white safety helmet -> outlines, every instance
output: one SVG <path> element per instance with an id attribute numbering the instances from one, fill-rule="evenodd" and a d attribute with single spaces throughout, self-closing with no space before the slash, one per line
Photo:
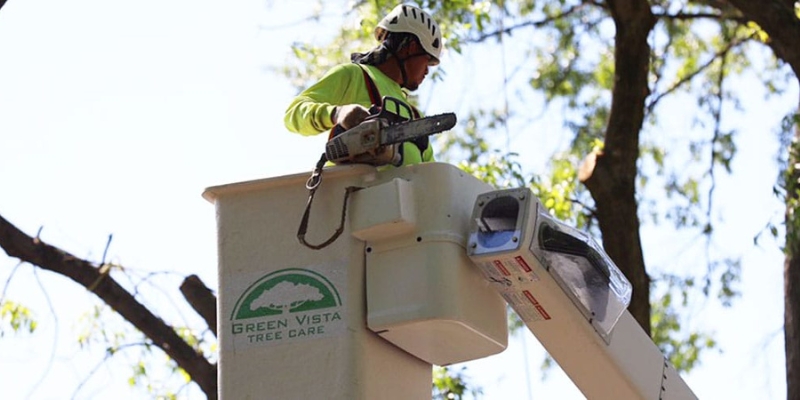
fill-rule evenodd
<path id="1" fill-rule="evenodd" d="M 415 6 L 409 5 L 398 5 L 387 15 L 379 22 L 375 30 L 375 36 L 378 41 L 383 41 L 389 32 L 402 32 L 414 34 L 418 39 L 424 50 L 434 58 L 431 65 L 438 65 L 443 45 L 440 30 L 437 23 L 426 13 L 421 9 Z"/>

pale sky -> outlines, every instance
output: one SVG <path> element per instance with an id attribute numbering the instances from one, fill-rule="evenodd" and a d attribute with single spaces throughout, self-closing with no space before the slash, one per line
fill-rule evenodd
<path id="1" fill-rule="evenodd" d="M 84 258 L 100 261 L 109 234 L 113 234 L 109 258 L 141 276 L 150 271 L 176 271 L 166 290 L 181 302 L 177 289 L 181 276 L 196 273 L 210 286 L 216 286 L 216 226 L 213 206 L 200 196 L 207 186 L 310 171 L 322 150 L 323 138 L 306 138 L 286 132 L 281 117 L 295 90 L 266 68 L 283 64 L 288 57 L 290 42 L 322 40 L 326 31 L 313 23 L 297 24 L 313 2 L 241 1 L 227 3 L 196 1 L 9 0 L 0 12 L 0 214 L 32 236 L 42 227 L 41 239 Z M 770 220 L 780 222 L 781 204 L 770 194 L 775 175 L 773 122 L 798 98 L 796 85 L 782 102 L 764 102 L 756 89 L 744 105 L 747 113 L 733 113 L 726 124 L 740 128 L 740 153 L 733 166 L 738 180 L 721 177 L 715 195 L 722 233 L 714 251 L 743 254 L 743 297 L 730 309 L 723 309 L 713 300 L 691 306 L 698 325 L 713 331 L 722 351 L 703 354 L 701 366 L 684 378 L 700 398 L 758 399 L 785 397 L 782 321 L 782 254 L 771 240 L 754 249 L 751 238 Z M 79 327 L 75 320 L 97 303 L 92 295 L 65 278 L 24 265 L 14 276 L 5 297 L 33 308 L 40 326 L 34 335 L 8 333 L 0 341 L 0 381 L 5 399 L 71 399 L 82 379 L 103 357 L 102 346 L 80 351 L 76 343 Z M 511 338 L 509 348 L 499 355 L 464 364 L 474 383 L 483 387 L 484 399 L 581 399 L 579 391 L 555 368 L 544 383 L 540 380 L 541 347 L 527 330 Z M 419 93 L 427 112 L 466 112 L 461 106 L 478 97 L 498 108 L 496 92 L 503 75 L 478 69 L 470 57 L 489 59 L 490 54 L 467 50 L 462 58 L 446 54 L 442 62 L 449 75 L 432 96 L 427 87 Z M 696 239 L 646 224 L 642 231 L 648 265 L 666 269 L 696 264 Z M 118 356 L 83 386 L 74 398 L 142 398 L 142 394 L 128 389 L 129 362 Z M 536 138 L 517 138 L 512 145 L 528 165 L 542 167 L 547 157 L 567 140 L 548 133 L 561 131 L 542 117 Z M 695 129 L 688 118 L 674 118 L 662 128 L 671 133 Z M 0 283 L 18 262 L 0 255 Z M 675 102 L 668 104 L 679 117 L 691 106 Z M 175 316 L 177 305 L 163 307 L 165 319 Z M 52 315 L 37 276 L 49 296 L 57 317 Z M 323 23 L 338 23 L 338 18 L 323 18 Z M 195 389 L 188 398 L 202 398 Z"/>

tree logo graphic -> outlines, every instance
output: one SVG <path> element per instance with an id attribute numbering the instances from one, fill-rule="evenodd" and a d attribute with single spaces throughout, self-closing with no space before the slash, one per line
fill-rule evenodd
<path id="1" fill-rule="evenodd" d="M 338 292 L 331 282 L 318 273 L 303 269 L 294 268 L 275 271 L 261 278 L 249 287 L 237 301 L 230 319 L 238 320 L 269 316 L 273 316 L 341 306 L 341 299 Z"/>

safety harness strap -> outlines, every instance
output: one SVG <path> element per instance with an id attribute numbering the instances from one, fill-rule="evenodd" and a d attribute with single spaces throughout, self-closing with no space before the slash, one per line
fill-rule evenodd
<path id="1" fill-rule="evenodd" d="M 380 107 L 382 103 L 382 98 L 378 89 L 376 85 L 369 75 L 366 69 L 362 64 L 358 64 L 361 68 L 362 72 L 368 92 L 372 106 L 376 107 Z"/>
<path id="2" fill-rule="evenodd" d="M 380 107 L 382 103 L 380 93 L 375 83 L 369 75 L 365 66 L 361 64 L 358 64 L 361 68 L 365 83 L 369 93 L 371 103 L 373 107 Z M 429 138 L 426 136 L 417 139 L 412 142 L 419 148 L 421 152 L 425 151 L 429 145 Z M 421 116 L 417 108 L 410 104 L 408 104 L 411 109 L 414 119 L 419 119 Z M 403 146 L 400 146 L 399 150 L 402 157 Z"/>

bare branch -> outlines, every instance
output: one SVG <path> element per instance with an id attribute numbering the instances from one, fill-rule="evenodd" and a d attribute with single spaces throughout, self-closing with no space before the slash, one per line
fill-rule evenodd
<path id="1" fill-rule="evenodd" d="M 596 210 L 592 207 L 590 207 L 586 204 L 580 200 L 576 198 L 567 198 L 566 200 L 574 204 L 576 204 L 580 206 L 587 211 L 589 217 L 594 218 L 596 215 Z"/>
<path id="2" fill-rule="evenodd" d="M 722 13 L 688 13 L 680 12 L 675 14 L 661 13 L 654 13 L 654 16 L 659 19 L 670 20 L 685 20 L 708 19 L 719 20 L 726 19 L 730 19 L 725 17 Z"/>
<path id="3" fill-rule="evenodd" d="M 205 321 L 215 336 L 217 336 L 217 327 L 216 322 L 217 316 L 216 301 L 216 297 L 209 288 L 205 286 L 198 276 L 194 275 L 189 275 L 180 286 L 180 290 L 188 302 L 198 313 Z"/>
<path id="4" fill-rule="evenodd" d="M 9 275 L 3 287 L 3 289 L 0 293 L 0 304 L 2 304 L 5 299 L 6 293 L 12 279 L 16 273 L 16 272 L 23 263 L 21 260 L 20 262 L 16 264 L 12 271 Z"/>
<path id="5" fill-rule="evenodd" d="M 127 344 L 120 345 L 114 348 L 108 348 L 102 360 L 97 363 L 88 374 L 78 385 L 73 393 L 71 398 L 75 399 L 80 391 L 83 387 L 99 369 L 102 365 L 112 357 L 117 354 L 122 350 L 125 350 L 126 348 L 142 346 L 147 346 L 147 343 L 129 343 Z"/>
<path id="6" fill-rule="evenodd" d="M 493 32 L 485 33 L 475 38 L 465 40 L 466 43 L 478 43 L 495 36 L 500 36 L 509 34 L 517 29 L 525 27 L 541 27 L 568 16 L 578 11 L 588 5 L 596 5 L 596 3 L 588 1 L 582 3 L 569 8 L 560 14 L 536 21 L 528 21 L 510 26 Z"/>
<path id="7" fill-rule="evenodd" d="M 32 387 L 27 397 L 31 397 L 36 390 L 40 386 L 47 376 L 52 368 L 54 359 L 56 354 L 56 350 L 58 341 L 59 321 L 57 313 L 56 313 L 51 299 L 40 278 L 36 269 L 34 269 L 34 277 L 45 298 L 47 304 L 53 319 L 54 325 L 53 341 L 49 359 L 47 364 L 36 383 Z"/>
<path id="8" fill-rule="evenodd" d="M 113 236 L 112 234 L 109 234 L 108 238 L 103 254 L 101 262 L 101 265 L 104 265 L 106 261 L 107 253 L 111 243 Z"/>
<path id="9" fill-rule="evenodd" d="M 647 106 L 647 112 L 648 114 L 652 113 L 657 104 L 666 96 L 673 93 L 686 84 L 692 81 L 697 76 L 712 66 L 714 62 L 723 57 L 735 48 L 743 44 L 752 38 L 752 36 L 740 39 L 732 40 L 725 47 L 717 52 L 705 63 L 699 66 L 696 70 L 685 76 L 665 91 L 657 95 Z"/>
<path id="10" fill-rule="evenodd" d="M 68 277 L 86 288 L 90 287 L 96 282 L 93 292 L 150 339 L 192 377 L 209 399 L 217 399 L 217 367 L 180 337 L 174 329 L 154 314 L 109 275 L 103 276 L 100 270 L 91 263 L 25 234 L 0 215 L 0 246 L 10 256 Z"/>
<path id="11" fill-rule="evenodd" d="M 719 141 L 722 134 L 721 129 L 723 104 L 724 100 L 724 94 L 723 87 L 725 75 L 725 67 L 727 60 L 728 50 L 720 56 L 721 64 L 719 74 L 717 78 L 717 91 L 716 95 L 717 101 L 716 107 L 713 111 L 714 125 L 714 130 L 710 148 L 711 152 L 711 158 L 708 172 L 710 177 L 711 184 L 708 193 L 708 198 L 706 214 L 707 220 L 706 224 L 709 228 L 711 225 L 713 202 L 713 197 L 716 187 L 715 168 L 717 159 L 715 146 Z M 708 238 L 707 249 L 710 247 L 710 229 L 706 229 Z"/>

